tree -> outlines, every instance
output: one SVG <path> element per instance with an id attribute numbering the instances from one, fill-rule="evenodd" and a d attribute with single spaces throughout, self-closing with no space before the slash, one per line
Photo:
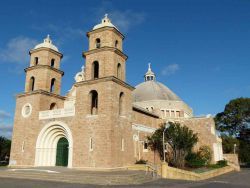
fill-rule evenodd
<path id="1" fill-rule="evenodd" d="M 246 126 L 250 124 L 250 98 L 238 98 L 230 101 L 225 107 L 224 111 L 216 115 L 215 120 L 216 126 L 219 131 L 227 133 L 233 136 L 237 136 Z"/>
<path id="2" fill-rule="evenodd" d="M 178 123 L 170 123 L 170 127 L 165 131 L 165 135 L 166 141 L 169 145 L 171 148 L 173 157 L 169 162 L 174 166 L 179 168 L 183 168 L 185 164 L 185 158 L 190 151 L 191 151 L 193 147 L 198 141 L 198 139 L 197 134 L 194 134 L 192 130 L 185 126 L 186 125 L 182 126 Z M 163 145 L 162 141 L 163 139 L 162 137 L 165 126 L 161 125 L 159 129 L 156 130 L 152 136 L 148 138 L 149 142 L 149 146 L 150 146 L 152 150 L 156 151 L 160 154 L 160 158 L 163 159 Z"/>
<path id="3" fill-rule="evenodd" d="M 237 144 L 235 145 L 239 146 L 239 140 L 236 138 L 232 136 L 224 134 L 221 134 L 222 142 L 223 153 L 233 153 L 234 151 L 234 145 Z"/>
<path id="4" fill-rule="evenodd" d="M 5 157 L 10 155 L 11 141 L 8 139 L 4 137 L 0 136 L 0 160 L 5 160 Z"/>

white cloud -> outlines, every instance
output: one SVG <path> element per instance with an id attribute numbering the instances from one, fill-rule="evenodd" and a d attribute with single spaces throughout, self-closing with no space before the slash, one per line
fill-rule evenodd
<path id="1" fill-rule="evenodd" d="M 180 68 L 178 64 L 174 63 L 176 64 L 171 64 L 167 66 L 164 68 L 163 69 L 161 73 L 163 74 L 161 75 L 167 76 L 175 74 Z"/>
<path id="2" fill-rule="evenodd" d="M 27 37 L 19 36 L 20 37 L 16 37 L 9 40 L 4 48 L 0 49 L 0 57 L 1 61 L 6 62 L 15 63 L 19 65 L 22 65 L 27 64 L 28 60 L 29 62 L 29 57 L 28 53 L 30 49 L 34 48 L 34 47 L 37 43 L 37 41 L 33 39 Z"/>
<path id="3" fill-rule="evenodd" d="M 2 121 L 7 118 L 10 118 L 12 116 L 10 114 L 2 110 L 0 110 L 0 121 Z"/>
<path id="4" fill-rule="evenodd" d="M 95 22 L 96 24 L 99 23 L 101 19 L 107 13 L 110 18 L 112 22 L 119 30 L 123 32 L 127 32 L 133 27 L 144 22 L 145 20 L 146 15 L 144 12 L 140 12 L 129 9 L 125 10 L 119 10 L 115 7 L 113 3 L 109 1 L 103 1 L 100 6 L 93 8 L 93 12 L 95 13 L 95 18 L 96 16 Z"/>
<path id="5" fill-rule="evenodd" d="M 117 28 L 124 32 L 128 32 L 128 30 L 129 30 L 136 25 L 143 23 L 145 19 L 145 14 L 143 13 L 135 12 L 131 10 L 122 11 L 116 10 L 114 10 L 109 13 L 112 21 L 115 26 L 117 26 Z"/>
<path id="6" fill-rule="evenodd" d="M 58 23 L 58 25 L 50 23 L 42 26 L 41 25 L 37 26 L 38 25 L 33 25 L 32 28 L 33 29 L 41 32 L 44 33 L 44 38 L 48 35 L 46 34 L 50 34 L 52 40 L 55 45 L 60 47 L 63 44 L 67 41 L 70 40 L 81 37 L 83 37 L 85 33 L 83 29 L 77 28 L 75 28 L 67 24 L 59 25 Z M 53 41 L 56 40 L 56 42 Z"/>

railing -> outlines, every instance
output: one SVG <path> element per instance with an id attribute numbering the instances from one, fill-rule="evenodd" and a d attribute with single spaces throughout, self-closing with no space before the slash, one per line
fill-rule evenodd
<path id="1" fill-rule="evenodd" d="M 39 112 L 39 118 L 40 120 L 45 119 L 59 118 L 63 117 L 67 117 L 74 116 L 75 114 L 75 109 L 74 107 L 72 108 L 65 108 L 52 110 L 42 111 Z"/>
<path id="2" fill-rule="evenodd" d="M 146 167 L 146 174 L 147 176 L 150 172 L 151 173 L 153 178 L 158 178 L 158 174 L 159 170 L 158 165 L 154 164 L 150 162 L 147 162 Z"/>

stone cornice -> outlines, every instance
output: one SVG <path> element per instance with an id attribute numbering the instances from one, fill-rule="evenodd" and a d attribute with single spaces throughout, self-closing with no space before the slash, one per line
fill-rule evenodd
<path id="1" fill-rule="evenodd" d="M 27 92 L 19 94 L 16 95 L 16 98 L 19 98 L 32 95 L 41 94 L 49 96 L 58 98 L 64 100 L 66 99 L 66 97 L 56 94 L 48 92 L 49 91 L 39 90 L 34 90 L 36 91 Z"/>
<path id="2" fill-rule="evenodd" d="M 100 82 L 112 81 L 122 86 L 127 88 L 132 91 L 135 89 L 134 87 L 119 79 L 113 76 L 107 76 L 109 77 L 104 77 L 92 80 L 88 80 L 80 82 L 73 84 L 77 87 L 78 87 L 82 85 L 93 84 Z"/>
<path id="3" fill-rule="evenodd" d="M 63 58 L 63 54 L 52 49 L 44 47 L 40 47 L 42 48 L 33 49 L 29 51 L 29 53 L 30 55 L 35 52 L 42 51 L 48 51 L 53 53 L 59 56 L 60 56 L 61 60 Z"/>
<path id="4" fill-rule="evenodd" d="M 153 113 L 148 111 L 145 109 L 133 104 L 133 110 L 144 114 L 147 115 L 151 116 L 152 117 L 159 118 L 159 116 Z"/>
<path id="5" fill-rule="evenodd" d="M 25 72 L 27 72 L 27 71 L 36 69 L 43 68 L 49 69 L 54 71 L 57 72 L 63 76 L 64 74 L 64 72 L 58 69 L 52 67 L 48 65 L 34 65 L 36 66 L 32 66 L 24 69 Z"/>
<path id="6" fill-rule="evenodd" d="M 91 34 L 101 32 L 107 30 L 113 31 L 117 34 L 122 38 L 123 41 L 125 37 L 120 31 L 113 27 L 105 26 L 106 27 L 102 27 L 91 31 L 87 32 L 86 36 L 87 35 L 88 38 L 90 35 Z"/>
<path id="7" fill-rule="evenodd" d="M 100 52 L 105 51 L 109 51 L 114 52 L 119 55 L 122 56 L 126 61 L 128 58 L 128 56 L 118 49 L 113 47 L 103 46 L 103 47 L 90 50 L 82 53 L 82 55 L 85 59 L 86 58 L 86 54 L 87 55 Z"/>

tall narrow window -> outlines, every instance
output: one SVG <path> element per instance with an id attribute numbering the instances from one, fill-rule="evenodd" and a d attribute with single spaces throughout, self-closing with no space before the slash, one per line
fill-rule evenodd
<path id="1" fill-rule="evenodd" d="M 122 64 L 118 63 L 117 68 L 117 78 L 121 79 L 122 75 L 121 70 L 121 65 Z"/>
<path id="2" fill-rule="evenodd" d="M 95 79 L 99 78 L 99 65 L 98 61 L 94 61 L 92 67 L 93 74 L 92 72 L 93 76 L 93 79 Z"/>
<path id="3" fill-rule="evenodd" d="M 50 92 L 54 92 L 55 88 L 55 84 L 56 80 L 54 77 L 51 81 Z"/>
<path id="4" fill-rule="evenodd" d="M 35 85 L 35 79 L 36 78 L 32 77 L 30 79 L 29 87 L 29 91 L 34 91 Z"/>
<path id="5" fill-rule="evenodd" d="M 38 57 L 35 57 L 34 60 L 34 65 L 38 65 Z"/>
<path id="6" fill-rule="evenodd" d="M 115 48 L 119 47 L 118 46 L 118 40 L 116 40 L 115 43 Z"/>
<path id="7" fill-rule="evenodd" d="M 101 41 L 98 37 L 96 40 L 96 48 L 100 48 L 101 46 Z"/>
<path id="8" fill-rule="evenodd" d="M 55 65 L 55 59 L 51 59 L 51 67 L 54 67 Z"/>
<path id="9" fill-rule="evenodd" d="M 121 92 L 119 98 L 119 115 L 123 115 L 124 113 L 124 94 L 125 93 Z"/>
<path id="10" fill-rule="evenodd" d="M 97 91 L 94 90 L 90 92 L 90 104 L 91 108 L 90 109 L 90 113 L 93 115 L 97 115 L 98 111 L 98 95 Z"/>
<path id="11" fill-rule="evenodd" d="M 89 151 L 93 151 L 93 140 L 94 139 L 90 138 L 89 143 Z"/>

